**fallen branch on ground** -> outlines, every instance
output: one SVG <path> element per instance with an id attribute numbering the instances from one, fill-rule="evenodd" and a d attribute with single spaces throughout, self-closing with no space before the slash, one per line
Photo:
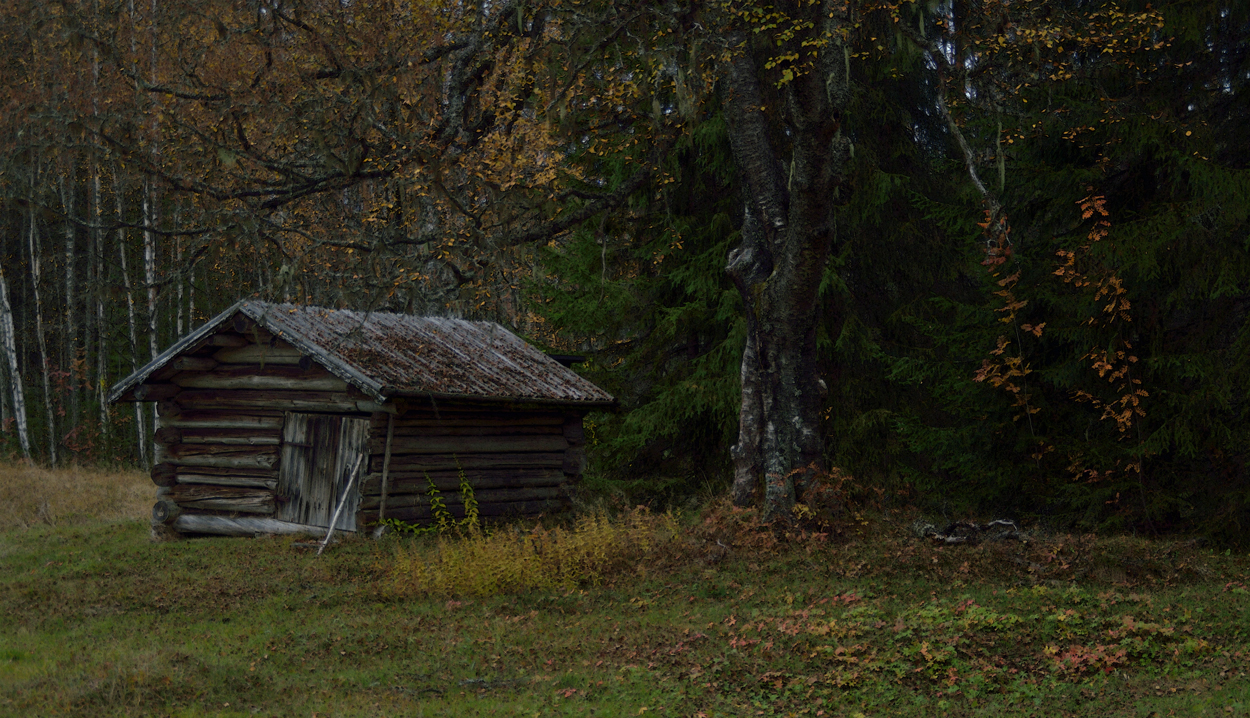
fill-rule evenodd
<path id="1" fill-rule="evenodd" d="M 977 544 L 983 541 L 999 541 L 1011 539 L 1026 543 L 1027 539 L 1014 522 L 1009 520 L 994 520 L 984 525 L 971 522 L 954 522 L 939 531 L 935 525 L 920 522 L 913 527 L 920 538 L 928 538 L 937 543 L 950 545 L 957 544 Z"/>

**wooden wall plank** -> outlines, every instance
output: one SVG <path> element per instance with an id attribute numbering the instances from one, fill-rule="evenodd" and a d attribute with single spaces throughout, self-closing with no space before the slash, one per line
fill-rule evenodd
<path id="1" fill-rule="evenodd" d="M 238 334 L 225 332 L 220 332 L 210 336 L 206 339 L 205 343 L 212 346 L 227 347 L 241 347 L 252 343 L 250 340 Z"/>
<path id="2" fill-rule="evenodd" d="M 173 398 L 181 392 L 181 387 L 174 384 L 164 383 L 158 384 L 139 384 L 129 391 L 135 401 L 152 401 L 157 402 Z"/>
<path id="3" fill-rule="evenodd" d="M 183 514 L 174 521 L 173 528 L 181 533 L 235 536 L 255 536 L 272 534 L 279 535 L 302 535 L 325 536 L 324 528 L 303 525 L 271 518 L 251 517 L 233 517 L 213 515 Z"/>
<path id="4" fill-rule="evenodd" d="M 185 389 L 222 389 L 266 391 L 273 390 L 346 392 L 349 386 L 346 382 L 317 366 L 308 369 L 292 366 L 226 365 L 207 372 L 183 372 L 171 377 L 171 382 Z"/>
<path id="5" fill-rule="evenodd" d="M 187 473 L 179 472 L 176 476 L 176 484 L 195 484 L 240 487 L 261 488 L 276 491 L 278 484 L 277 476 L 269 478 L 246 476 L 230 476 L 217 473 L 210 474 L 204 473 Z"/>
<path id="6" fill-rule="evenodd" d="M 161 425 L 181 429 L 193 428 L 250 429 L 266 429 L 281 430 L 283 423 L 283 413 L 279 410 L 266 410 L 250 408 L 244 410 L 209 410 L 203 411 L 183 410 L 171 401 L 166 405 L 162 405 L 159 412 Z"/>
<path id="7" fill-rule="evenodd" d="M 357 400 L 347 393 L 338 392 L 288 391 L 258 391 L 215 389 L 193 389 L 182 391 L 176 398 L 176 403 L 184 410 L 217 410 L 230 409 L 249 412 L 254 409 L 341 414 L 372 413 L 375 409 L 370 403 Z"/>
<path id="8" fill-rule="evenodd" d="M 585 445 L 584 421 L 581 415 L 566 417 L 562 429 L 563 435 L 571 446 L 575 447 Z"/>
<path id="9" fill-rule="evenodd" d="M 436 426 L 465 426 L 478 427 L 501 426 L 546 426 L 563 427 L 564 417 L 560 414 L 534 414 L 523 412 L 511 412 L 506 409 L 497 409 L 492 407 L 473 411 L 446 411 L 437 413 L 408 410 L 402 415 L 396 417 L 395 430 Z M 374 418 L 374 428 L 385 428 L 385 419 Z"/>
<path id="10" fill-rule="evenodd" d="M 426 471 L 489 468 L 562 468 L 564 464 L 564 452 L 544 452 L 537 453 L 465 454 L 424 454 L 392 455 L 391 476 L 398 479 L 407 478 L 421 478 Z M 380 472 L 382 460 L 381 455 L 373 455 L 369 460 L 369 472 Z"/>
<path id="11" fill-rule="evenodd" d="M 176 371 L 208 371 L 214 369 L 219 363 L 211 357 L 193 356 L 184 355 L 173 358 L 166 366 Z"/>
<path id="12" fill-rule="evenodd" d="M 392 454 L 439 454 L 444 453 L 475 454 L 533 452 L 562 452 L 569 446 L 563 436 L 555 434 L 537 434 L 533 435 L 501 436 L 395 436 L 392 445 Z"/>
<path id="13" fill-rule="evenodd" d="M 550 469 L 473 469 L 464 471 L 465 477 L 474 489 L 492 489 L 509 487 L 552 486 L 567 483 L 567 478 L 559 468 Z M 460 484 L 460 471 L 431 471 L 415 477 L 396 479 L 393 472 L 390 477 L 389 490 L 391 494 L 424 493 L 428 491 L 430 480 L 442 491 L 458 491 Z M 380 495 L 380 475 L 375 473 L 367 475 L 361 489 L 363 495 Z"/>
<path id="14" fill-rule="evenodd" d="M 224 364 L 256 364 L 297 366 L 304 355 L 300 350 L 284 342 L 280 342 L 275 346 L 250 343 L 244 346 L 221 349 L 212 356 L 217 361 Z"/>
<path id="15" fill-rule="evenodd" d="M 178 504 L 184 511 L 196 508 L 245 513 L 264 514 L 273 514 L 275 509 L 275 497 L 272 491 L 254 488 L 185 484 L 179 484 L 173 488 L 168 498 Z"/>
<path id="16" fill-rule="evenodd" d="M 168 431 L 178 431 L 182 443 L 189 444 L 213 444 L 247 446 L 276 446 L 280 444 L 281 438 L 280 428 L 234 428 L 200 427 L 181 429 L 169 427 Z M 163 427 L 161 431 L 166 431 L 168 427 Z"/>
<path id="17" fill-rule="evenodd" d="M 537 487 L 533 488 L 515 488 L 475 491 L 474 496 L 481 506 L 513 501 L 526 501 L 544 499 L 559 499 L 567 496 L 567 490 L 563 487 Z M 422 494 L 405 494 L 388 496 L 387 510 L 394 509 L 429 506 L 429 497 Z M 379 508 L 380 497 L 366 496 L 360 501 L 360 508 L 366 511 Z M 443 499 L 447 506 L 463 504 L 463 498 L 457 493 L 442 493 Z"/>
<path id="18" fill-rule="evenodd" d="M 232 451 L 204 454 L 187 454 L 182 452 L 189 447 L 198 446 L 182 444 L 169 447 L 157 447 L 156 456 L 158 464 L 168 464 L 176 466 L 191 466 L 233 468 L 250 468 L 271 469 L 279 464 L 279 455 L 276 448 L 256 447 L 212 447 L 232 449 Z M 170 450 L 176 450 L 183 455 L 175 455 Z"/>
<path id="19" fill-rule="evenodd" d="M 402 429 L 396 429 L 394 435 L 396 439 L 431 437 L 455 437 L 534 436 L 563 436 L 560 427 L 553 425 L 530 426 L 434 426 L 418 428 L 408 427 Z M 376 453 L 384 451 L 384 429 L 381 436 L 376 436 L 370 449 Z"/>

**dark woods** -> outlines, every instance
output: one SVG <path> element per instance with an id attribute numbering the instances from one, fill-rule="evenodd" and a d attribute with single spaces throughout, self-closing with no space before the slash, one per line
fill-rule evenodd
<path id="1" fill-rule="evenodd" d="M 1237 544 L 1250 504 L 1247 458 L 1250 333 L 1250 158 L 1247 147 L 1250 19 L 1238 3 L 689 3 L 569 3 L 93 2 L 2 4 L 5 85 L 0 122 L 0 420 L 5 453 L 46 463 L 150 462 L 153 418 L 145 409 L 105 405 L 106 388 L 239 297 L 497 320 L 549 349 L 589 357 L 579 368 L 623 402 L 623 411 L 591 421 L 593 486 L 656 502 L 714 490 L 789 517 L 835 466 L 856 477 L 842 489 L 913 502 L 953 515 L 996 513 L 1068 526 L 1149 532 L 1202 531 Z"/>

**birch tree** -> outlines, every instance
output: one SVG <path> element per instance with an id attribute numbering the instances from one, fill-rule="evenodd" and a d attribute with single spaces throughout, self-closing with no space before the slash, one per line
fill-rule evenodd
<path id="1" fill-rule="evenodd" d="M 23 385 L 16 347 L 16 335 L 7 277 L 0 262 L 0 348 L 7 363 L 10 396 L 14 422 L 23 455 L 28 461 L 32 458 Z"/>
<path id="2" fill-rule="evenodd" d="M 41 368 L 49 461 L 54 467 L 57 463 L 57 417 L 53 403 L 51 383 L 51 368 L 49 364 L 47 342 L 44 324 L 44 310 L 41 291 L 42 275 L 42 254 L 38 223 L 32 206 L 30 213 L 27 233 L 28 263 L 30 271 L 35 323 L 35 331 Z M 36 166 L 32 172 L 31 184 L 33 189 L 37 184 L 40 169 Z"/>

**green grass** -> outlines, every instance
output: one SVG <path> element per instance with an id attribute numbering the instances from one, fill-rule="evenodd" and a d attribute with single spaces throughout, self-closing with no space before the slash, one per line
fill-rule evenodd
<path id="1" fill-rule="evenodd" d="M 432 539 L 347 540 L 318 557 L 292 539 L 203 539 L 151 544 L 144 522 L 102 520 L 0 531 L 0 715 L 341 716 L 503 715 L 1120 716 L 1222 716 L 1250 714 L 1250 578 L 1250 560 L 1185 544 L 1059 536 L 1021 544 L 935 547 L 881 522 L 833 540 L 814 537 L 779 544 L 714 512 L 665 557 L 650 557 L 594 585 L 481 597 L 400 595 L 392 588 L 397 556 L 437 545 Z"/>

